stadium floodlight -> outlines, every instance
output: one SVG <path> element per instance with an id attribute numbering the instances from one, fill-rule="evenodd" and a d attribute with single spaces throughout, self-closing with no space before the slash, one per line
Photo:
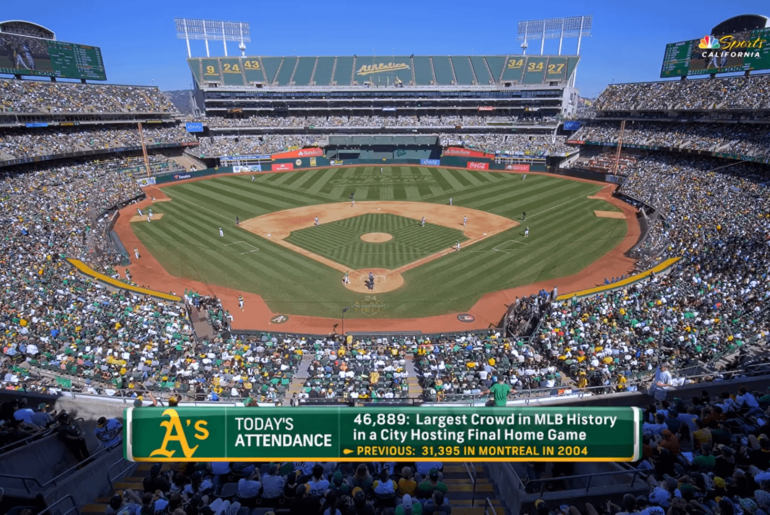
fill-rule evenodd
<path id="1" fill-rule="evenodd" d="M 546 39 L 559 39 L 559 50 L 558 55 L 561 55 L 563 38 L 578 38 L 577 54 L 579 55 L 581 40 L 583 36 L 590 36 L 592 27 L 592 15 L 586 16 L 580 16 L 556 18 L 538 20 L 522 21 L 518 23 L 518 32 L 517 41 L 523 41 L 522 48 L 526 49 L 528 40 L 541 40 L 540 55 L 543 55 L 544 47 L 544 43 Z"/>
<path id="2" fill-rule="evenodd" d="M 174 18 L 178 39 L 185 39 L 187 44 L 188 57 L 191 57 L 191 53 L 189 39 L 201 40 L 205 40 L 206 52 L 206 56 L 210 58 L 208 41 L 223 41 L 225 57 L 227 54 L 227 41 L 235 41 L 240 42 L 239 47 L 242 53 L 245 53 L 245 42 L 250 42 L 250 24 L 245 22 L 234 22 L 180 18 Z"/>

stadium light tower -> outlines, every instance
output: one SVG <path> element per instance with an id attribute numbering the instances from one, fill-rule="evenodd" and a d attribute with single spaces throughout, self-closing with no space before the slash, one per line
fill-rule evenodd
<path id="1" fill-rule="evenodd" d="M 528 46 L 528 40 L 541 40 L 540 55 L 544 53 L 544 43 L 546 39 L 559 39 L 558 55 L 562 54 L 562 43 L 565 38 L 578 38 L 576 55 L 580 55 L 580 49 L 583 36 L 591 36 L 593 15 L 578 16 L 525 21 L 518 22 L 517 41 L 524 41 L 521 45 L 524 55 Z M 574 88 L 577 66 L 573 72 L 572 84 Z"/>
<path id="2" fill-rule="evenodd" d="M 226 43 L 229 41 L 235 41 L 239 42 L 239 48 L 244 55 L 245 51 L 245 42 L 250 42 L 250 24 L 245 22 L 234 22 L 194 19 L 175 18 L 176 29 L 178 38 L 186 40 L 187 46 L 188 58 L 191 57 L 191 53 L 189 39 L 204 40 L 206 48 L 206 56 L 210 57 L 208 41 L 222 41 L 224 48 L 224 55 L 228 56 Z"/>
<path id="3" fill-rule="evenodd" d="M 541 40 L 540 55 L 543 55 L 544 47 L 544 43 L 546 39 L 559 39 L 559 48 L 558 55 L 561 55 L 563 38 L 578 38 L 577 55 L 579 53 L 582 37 L 591 35 L 592 21 L 592 15 L 586 16 L 580 16 L 556 18 L 537 20 L 522 21 L 518 23 L 517 40 L 523 41 L 522 48 L 528 40 Z"/>

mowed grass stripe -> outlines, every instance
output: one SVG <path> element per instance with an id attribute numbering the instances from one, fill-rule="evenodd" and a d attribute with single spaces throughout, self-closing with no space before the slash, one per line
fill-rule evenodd
<path id="1" fill-rule="evenodd" d="M 329 182 L 334 178 L 340 178 L 340 169 L 329 168 L 324 172 L 322 176 L 309 187 L 306 189 L 306 193 L 315 194 L 325 193 L 327 196 L 333 187 Z M 344 169 L 342 177 L 346 176 L 345 172 L 350 169 Z M 336 198 L 333 195 L 332 198 Z"/>
<path id="2" fill-rule="evenodd" d="M 465 189 L 453 195 L 461 202 L 471 202 L 475 199 L 486 195 L 491 191 L 497 192 L 505 190 L 508 191 L 525 191 L 531 187 L 535 187 L 539 184 L 549 184 L 553 187 L 553 183 L 546 177 L 541 181 L 527 181 L 527 184 L 524 184 L 513 176 L 508 174 L 494 174 L 490 173 L 490 175 L 494 175 L 501 178 L 493 185 L 489 184 Z"/>
<path id="3" fill-rule="evenodd" d="M 450 295 L 454 291 L 465 295 L 482 293 L 490 288 L 511 287 L 517 283 L 497 271 L 514 264 L 519 275 L 527 278 L 527 282 L 531 283 L 563 275 L 559 273 L 552 275 L 548 264 L 554 261 L 546 259 L 555 255 L 553 247 L 535 245 L 531 243 L 513 257 L 502 253 L 495 253 L 491 256 L 487 255 L 473 256 L 469 253 L 463 255 L 463 252 L 451 255 L 448 260 L 438 260 L 454 266 L 446 267 L 443 275 L 448 278 L 438 286 L 434 293 L 439 294 L 437 298 L 442 298 L 441 294 Z M 604 229 L 597 227 L 591 235 L 599 237 Z M 565 246 L 564 254 L 574 253 L 574 248 Z M 426 265 L 425 273 L 432 271 L 430 266 L 438 261 Z M 418 270 L 407 272 L 410 276 L 406 279 L 411 281 L 411 275 Z M 466 283 L 469 277 L 475 277 L 472 283 Z M 586 256 L 577 256 L 571 259 L 576 260 Z M 457 289 L 462 286 L 462 290 Z"/>
<path id="4" fill-rule="evenodd" d="M 220 237 L 217 231 L 207 226 L 205 222 L 192 216 L 183 221 L 169 223 L 167 231 L 170 238 L 178 241 L 191 240 L 196 241 L 196 246 L 205 256 L 204 263 L 211 261 L 217 262 L 217 269 L 229 270 L 233 273 L 226 273 L 226 277 L 235 276 L 241 278 L 250 273 L 264 274 L 287 277 L 287 281 L 295 280 L 308 274 L 317 273 L 325 267 L 321 264 L 297 254 L 286 258 L 282 249 L 264 239 L 256 237 L 250 233 L 233 228 L 225 231 L 225 238 Z M 253 249 L 243 244 L 227 245 L 239 241 L 246 241 L 260 250 L 242 256 L 239 252 L 245 252 Z"/>
<path id="5" fill-rule="evenodd" d="M 331 182 L 342 178 L 345 169 L 332 168 L 289 173 L 256 175 L 254 184 L 249 176 L 229 176 L 208 180 L 212 187 L 188 190 L 188 183 L 168 188 L 171 197 L 178 188 L 181 193 L 175 202 L 156 204 L 154 211 L 168 215 L 150 224 L 133 224 L 137 234 L 164 266 L 178 271 L 180 276 L 198 280 L 196 273 L 213 283 L 261 294 L 274 312 L 336 317 L 340 309 L 366 297 L 343 288 L 341 273 L 272 243 L 234 227 L 233 211 L 266 202 L 260 209 L 275 209 L 276 202 L 303 205 L 348 201 L 351 185 L 365 190 L 366 198 L 407 200 L 407 186 L 414 188 L 424 202 L 446 203 L 451 196 L 456 205 L 471 206 L 521 221 L 521 210 L 526 210 L 529 218 L 522 225 L 405 273 L 405 287 L 376 297 L 388 307 L 372 317 L 415 317 L 467 310 L 483 293 L 576 273 L 618 243 L 626 232 L 625 220 L 596 218 L 593 210 L 616 210 L 604 201 L 586 199 L 599 185 L 569 181 L 556 177 L 533 175 L 524 180 L 518 175 L 459 170 L 426 169 L 430 182 L 406 182 L 409 177 L 426 177 L 425 170 L 417 167 L 386 167 L 385 175 L 404 179 L 401 184 L 362 183 L 345 185 L 349 190 L 330 198 Z M 444 242 L 438 233 L 419 233 L 419 221 L 398 218 L 377 224 L 358 222 L 359 232 L 389 232 L 396 237 L 390 244 L 366 244 L 357 236 L 339 246 L 334 234 L 315 233 L 315 244 L 344 256 L 340 262 L 366 263 L 350 269 L 372 267 L 395 268 L 406 258 L 418 258 L 438 245 L 451 247 L 457 238 Z M 357 178 L 376 178 L 380 173 L 377 165 L 347 169 Z M 223 248 L 221 241 L 247 241 L 261 250 L 241 256 L 249 247 L 243 243 Z M 530 226 L 530 237 L 524 240 L 522 234 L 525 226 Z M 225 228 L 225 238 L 218 237 L 218 226 Z M 350 311 L 348 317 L 367 316 Z M 318 194 L 307 193 L 311 186 L 318 190 Z M 526 241 L 525 246 L 508 240 Z M 429 206 L 425 210 L 430 224 Z M 507 252 L 493 251 L 498 246 Z M 215 193 L 207 201 L 207 192 Z M 457 234 L 461 234 L 460 219 Z"/>
<path id="6" fill-rule="evenodd" d="M 463 241 L 467 240 L 460 231 L 431 224 L 421 227 L 417 221 L 390 214 L 366 214 L 360 216 L 331 223 L 324 226 L 308 228 L 293 232 L 288 239 L 289 242 L 345 265 L 355 267 L 394 268 L 452 246 L 456 240 Z M 372 243 L 364 242 L 360 239 L 361 235 L 374 232 L 385 232 L 393 235 L 394 239 L 384 243 Z"/>
<path id="7" fill-rule="evenodd" d="M 228 178 L 229 180 L 223 181 L 223 184 L 227 184 L 246 191 L 262 195 L 268 195 L 285 200 L 291 200 L 297 198 L 307 199 L 307 203 L 323 203 L 329 201 L 324 195 L 316 195 L 303 191 L 299 196 L 296 189 L 273 185 L 272 183 L 252 183 L 249 181 L 238 180 L 241 178 Z M 296 172 L 301 175 L 306 172 Z"/>

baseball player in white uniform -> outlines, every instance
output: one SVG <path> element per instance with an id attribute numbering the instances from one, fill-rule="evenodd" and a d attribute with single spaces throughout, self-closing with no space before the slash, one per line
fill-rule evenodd
<path id="1" fill-rule="evenodd" d="M 219 231 L 220 237 L 223 237 L 224 235 L 223 230 L 220 226 Z"/>
<path id="2" fill-rule="evenodd" d="M 529 228 L 527 227 L 526 226 L 524 236 L 527 237 L 528 237 L 529 233 Z"/>
<path id="3" fill-rule="evenodd" d="M 316 216 L 314 219 L 314 225 L 317 226 L 319 225 L 319 218 Z"/>
<path id="4" fill-rule="evenodd" d="M 137 248 L 134 248 L 135 258 L 138 259 L 140 258 L 140 255 Z"/>

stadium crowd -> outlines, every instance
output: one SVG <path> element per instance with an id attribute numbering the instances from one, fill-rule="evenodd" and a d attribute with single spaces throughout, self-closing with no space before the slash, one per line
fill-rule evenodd
<path id="1" fill-rule="evenodd" d="M 678 123 L 639 122 L 627 124 L 623 133 L 623 144 L 644 145 L 728 153 L 754 157 L 766 157 L 770 155 L 770 138 L 766 125 L 752 124 L 734 124 L 696 123 L 686 124 Z M 620 122 L 598 122 L 594 124 L 582 127 L 571 139 L 608 143 L 617 143 L 620 136 Z"/>
<path id="2" fill-rule="evenodd" d="M 566 137 L 562 136 L 519 134 L 439 134 L 441 146 L 462 146 L 473 149 L 483 150 L 488 152 L 515 155 L 545 156 L 550 155 L 567 155 L 576 151 L 575 147 L 566 144 Z"/>
<path id="3" fill-rule="evenodd" d="M 199 147 L 194 152 L 204 157 L 270 154 L 283 151 L 291 147 L 324 146 L 328 144 L 328 136 L 304 135 L 285 135 L 274 134 L 261 136 L 251 135 L 227 136 L 215 136 L 199 139 Z"/>
<path id="4" fill-rule="evenodd" d="M 538 118 L 494 115 L 486 116 L 471 115 L 411 116 L 400 115 L 396 116 L 376 116 L 292 116 L 286 117 L 264 116 L 241 117 L 237 118 L 213 116 L 196 120 L 210 127 L 292 127 L 301 128 L 312 127 L 316 128 L 321 127 L 437 127 L 457 126 L 474 127 L 486 126 L 490 124 L 496 124 L 505 125 L 518 122 L 541 122 L 545 121 L 554 122 L 555 118 Z"/>
<path id="5" fill-rule="evenodd" d="M 770 513 L 770 397 L 768 393 L 727 386 L 718 396 L 711 396 L 705 391 L 691 398 L 656 402 L 647 406 L 643 414 L 642 459 L 632 465 L 641 471 L 648 488 L 645 495 L 626 494 L 618 501 L 594 498 L 575 506 L 549 504 L 541 500 L 535 502 L 537 515 L 580 514 L 623 515 L 627 514 L 688 515 L 760 515 Z M 544 481 L 556 476 L 556 464 L 527 466 L 530 475 L 526 487 L 528 492 L 538 492 Z M 554 486 L 552 480 L 545 485 Z"/>
<path id="6" fill-rule="evenodd" d="M 292 462 L 258 463 L 221 462 L 217 463 L 193 463 L 174 465 L 167 469 L 158 464 L 154 465 L 142 484 L 144 492 L 130 490 L 117 494 L 111 499 L 107 514 L 164 512 L 174 515 L 236 515 L 245 508 L 247 512 L 257 506 L 265 513 L 272 513 L 270 509 L 288 509 L 291 515 L 321 514 L 332 515 L 374 515 L 378 514 L 417 515 L 448 515 L 452 513 L 451 500 L 453 493 L 443 480 L 441 462 L 399 463 L 389 462 L 344 463 L 328 462 Z"/>
<path id="7" fill-rule="evenodd" d="M 770 74 L 716 79 L 690 79 L 682 81 L 669 81 L 645 83 L 614 84 L 607 87 L 598 98 L 595 104 L 596 111 L 684 110 L 724 110 L 741 109 L 745 110 L 764 109 L 770 104 Z"/>
<path id="8" fill-rule="evenodd" d="M 133 113 L 174 113 L 178 112 L 164 94 L 156 87 L 104 85 L 25 80 L 0 79 L 0 111 L 19 113 Z"/>
<path id="9" fill-rule="evenodd" d="M 44 155 L 52 155 L 91 150 L 141 146 L 140 136 L 136 127 L 94 127 L 29 129 L 11 129 L 0 133 L 0 159 L 16 159 Z M 144 141 L 147 146 L 165 143 L 178 143 L 196 140 L 178 126 L 152 126 L 144 125 L 143 130 Z"/>
<path id="10" fill-rule="evenodd" d="M 710 362 L 749 343 L 766 342 L 770 328 L 770 310 L 766 307 L 770 296 L 770 276 L 766 273 L 770 256 L 770 198 L 766 184 L 768 171 L 758 165 L 743 163 L 716 170 L 723 163 L 712 159 L 653 156 L 630 165 L 621 192 L 657 209 L 663 218 L 653 225 L 642 245 L 642 257 L 637 266 L 644 270 L 669 257 L 683 258 L 668 275 L 653 275 L 647 280 L 601 295 L 545 305 L 539 327 L 530 343 L 548 363 L 554 363 L 579 384 L 588 381 L 596 385 L 624 385 L 630 375 L 668 364 L 673 370 Z"/>
<path id="11" fill-rule="evenodd" d="M 373 400 L 406 399 L 408 394 L 405 347 L 398 340 L 390 343 L 381 341 L 368 344 L 357 341 L 348 346 L 341 346 L 336 349 L 332 347 L 317 350 L 315 357 L 308 370 L 308 378 L 304 385 L 304 391 L 299 394 L 300 402 L 315 399 L 324 399 L 348 400 L 352 399 Z"/>

